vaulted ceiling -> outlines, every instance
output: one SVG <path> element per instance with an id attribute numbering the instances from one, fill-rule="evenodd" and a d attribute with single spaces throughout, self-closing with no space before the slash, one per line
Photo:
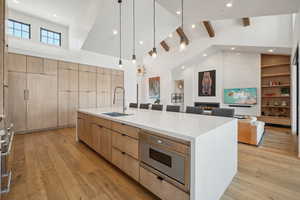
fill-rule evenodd
<path id="1" fill-rule="evenodd" d="M 8 0 L 8 6 L 19 11 L 65 25 L 69 27 L 70 41 L 71 47 L 77 49 L 83 49 L 107 55 L 118 56 L 119 53 L 118 36 L 113 34 L 113 30 L 118 28 L 118 17 L 117 0 L 18 0 Z M 300 4 L 300 0 L 185 0 L 185 24 L 187 28 L 193 24 L 197 24 L 205 20 L 212 20 L 258 16 L 285 14 L 292 13 L 298 11 Z M 152 25 L 152 1 L 148 0 L 136 0 L 137 32 L 136 40 L 137 54 L 139 56 L 145 55 L 152 47 L 152 40 L 153 36 Z M 180 16 L 175 13 L 180 9 L 180 0 L 157 0 L 157 45 L 171 33 L 174 32 L 180 23 Z M 123 19 L 123 53 L 126 59 L 130 59 L 132 52 L 132 0 L 124 0 Z M 227 8 L 225 4 L 232 1 L 233 7 Z M 192 37 L 198 37 L 199 34 L 205 34 L 202 32 L 192 34 Z M 138 43 L 143 40 L 143 45 Z"/>

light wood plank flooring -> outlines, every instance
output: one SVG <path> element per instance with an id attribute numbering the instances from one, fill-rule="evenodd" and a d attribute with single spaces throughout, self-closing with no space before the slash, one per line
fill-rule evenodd
<path id="1" fill-rule="evenodd" d="M 14 173 L 11 193 L 5 198 L 11 200 L 151 200 L 158 199 L 138 184 L 103 159 L 83 144 L 75 142 L 75 129 L 62 129 L 60 130 L 22 135 L 17 135 L 15 139 L 14 152 L 13 173 Z M 291 136 L 288 129 L 267 129 L 267 131 L 262 146 L 258 148 L 249 145 L 239 144 L 239 171 L 232 183 L 223 196 L 222 200 L 300 200 L 300 161 L 296 156 L 294 137 Z"/>

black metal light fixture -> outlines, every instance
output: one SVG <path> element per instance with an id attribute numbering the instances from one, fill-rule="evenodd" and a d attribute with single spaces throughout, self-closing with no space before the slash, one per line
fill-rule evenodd
<path id="1" fill-rule="evenodd" d="M 157 56 L 157 51 L 155 45 L 156 47 L 156 6 L 155 2 L 156 4 L 155 0 L 153 0 L 153 43 L 152 56 L 151 54 L 152 58 L 156 58 Z"/>
<path id="2" fill-rule="evenodd" d="M 122 9 L 122 0 L 118 0 L 119 6 L 119 49 L 120 47 L 119 52 L 119 62 L 118 64 L 121 69 L 123 67 L 122 58 L 122 15 L 121 17 L 122 11 L 121 13 Z"/>
<path id="3" fill-rule="evenodd" d="M 135 30 L 136 32 L 135 27 L 135 0 L 133 0 L 133 48 L 132 63 L 135 64 L 136 62 L 136 51 L 135 53 L 136 49 L 136 44 L 135 37 L 136 33 Z"/>
<path id="4" fill-rule="evenodd" d="M 184 0 L 181 0 L 181 28 L 183 32 L 184 29 Z M 182 50 L 186 49 L 187 43 L 187 42 L 184 37 L 181 37 L 180 44 L 180 49 Z"/>

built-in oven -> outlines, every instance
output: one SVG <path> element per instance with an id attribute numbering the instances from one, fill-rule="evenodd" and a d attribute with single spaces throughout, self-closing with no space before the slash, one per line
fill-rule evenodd
<path id="1" fill-rule="evenodd" d="M 150 132 L 142 131 L 140 134 L 140 153 L 141 165 L 164 178 L 167 181 L 177 186 L 185 191 L 189 191 L 190 171 L 190 146 L 187 142 L 177 141 L 172 140 L 168 138 L 162 137 Z"/>

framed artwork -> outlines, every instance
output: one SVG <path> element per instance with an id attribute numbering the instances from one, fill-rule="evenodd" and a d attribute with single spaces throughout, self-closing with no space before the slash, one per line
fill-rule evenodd
<path id="1" fill-rule="evenodd" d="M 160 77 L 151 77 L 153 78 L 149 78 L 149 98 L 152 99 L 160 99 Z"/>
<path id="2" fill-rule="evenodd" d="M 212 96 L 216 96 L 216 70 L 210 70 L 212 71 L 199 72 L 198 77 L 198 96 L 208 96 L 206 97 Z"/>

